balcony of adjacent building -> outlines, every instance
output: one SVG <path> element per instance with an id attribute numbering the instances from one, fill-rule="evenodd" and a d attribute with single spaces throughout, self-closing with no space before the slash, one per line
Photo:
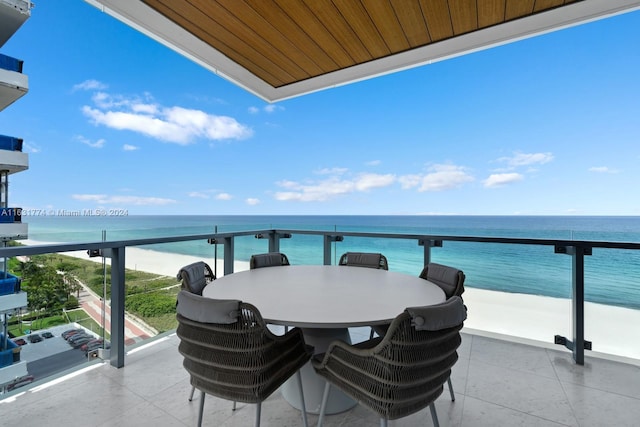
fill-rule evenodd
<path id="1" fill-rule="evenodd" d="M 0 47 L 2 47 L 31 16 L 31 10 L 34 5 L 30 0 L 0 0 Z"/>
<path id="2" fill-rule="evenodd" d="M 28 154 L 22 152 L 23 140 L 15 137 L 0 135 L 0 238 L 13 240 L 24 239 L 28 237 L 28 227 L 27 223 L 22 222 L 22 208 L 11 206 L 9 196 L 9 179 L 11 175 L 27 170 L 29 166 Z"/>
<path id="3" fill-rule="evenodd" d="M 28 92 L 29 87 L 28 82 L 28 76 L 23 73 L 23 61 L 4 54 L 0 54 L 0 112 Z M 33 5 L 30 0 L 0 0 L 0 48 L 6 43 L 30 16 Z"/>
<path id="4" fill-rule="evenodd" d="M 28 76 L 22 73 L 23 61 L 6 55 L 0 54 L 0 111 L 6 108 L 28 92 Z"/>

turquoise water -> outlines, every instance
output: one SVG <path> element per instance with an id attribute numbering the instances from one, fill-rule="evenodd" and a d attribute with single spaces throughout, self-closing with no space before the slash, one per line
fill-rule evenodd
<path id="1" fill-rule="evenodd" d="M 348 231 L 444 235 L 632 242 L 640 244 L 640 217 L 567 217 L 483 216 L 177 216 L 69 217 L 50 216 L 46 217 L 25 217 L 24 221 L 29 223 L 29 239 L 56 242 L 88 242 L 101 240 L 104 229 L 108 240 L 113 240 L 209 233 L 220 232 L 276 228 L 329 231 Z M 571 291 L 571 257 L 554 253 L 553 247 L 457 242 L 445 242 L 443 248 L 432 248 L 432 260 L 462 269 L 467 275 L 465 286 L 502 291 L 569 298 Z M 640 309 L 640 251 L 595 248 L 592 256 L 585 257 L 585 298 L 589 301 L 631 308 Z M 390 269 L 416 275 L 422 270 L 423 249 L 414 241 L 368 238 L 346 238 L 334 246 L 335 257 L 346 251 L 364 251 L 383 252 L 389 261 Z M 290 239 L 281 240 L 281 249 L 295 264 L 322 264 L 322 238 L 317 236 L 295 235 Z M 214 257 L 214 247 L 202 241 L 149 246 L 145 248 L 200 257 Z M 249 236 L 235 239 L 236 260 L 248 260 L 251 254 L 267 251 L 267 241 Z"/>

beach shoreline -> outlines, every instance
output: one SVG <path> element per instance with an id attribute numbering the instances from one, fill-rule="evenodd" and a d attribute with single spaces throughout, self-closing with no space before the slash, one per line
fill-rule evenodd
<path id="1" fill-rule="evenodd" d="M 465 328 L 501 335 L 517 337 L 552 344 L 556 334 L 572 339 L 572 301 L 568 299 L 517 293 L 511 293 L 474 288 L 466 284 L 463 297 L 468 309 L 468 317 L 465 323 Z M 640 323 L 640 310 L 632 309 L 589 302 L 585 302 L 585 339 L 593 343 L 593 351 L 596 352 L 640 360 L 640 347 L 632 345 L 637 341 L 637 331 L 633 328 Z M 128 269 L 175 277 L 181 267 L 197 261 L 204 261 L 216 270 L 217 277 L 224 276 L 224 263 L 223 259 L 205 258 L 131 247 L 127 247 L 125 254 L 125 267 Z M 62 252 L 61 254 L 97 262 L 103 261 L 101 257 L 89 258 L 86 251 Z M 234 261 L 234 272 L 249 270 L 249 263 L 245 261 Z M 52 243 L 30 240 L 23 240 L 24 245 L 43 245 Z M 559 350 L 565 348 L 561 346 L 554 346 Z"/>

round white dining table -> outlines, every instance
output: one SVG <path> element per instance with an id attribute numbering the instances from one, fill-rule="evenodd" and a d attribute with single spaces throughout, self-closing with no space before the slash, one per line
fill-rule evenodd
<path id="1" fill-rule="evenodd" d="M 243 271 L 220 277 L 204 288 L 203 296 L 218 299 L 237 299 L 255 305 L 266 322 L 271 324 L 300 327 L 307 343 L 314 346 L 316 354 L 325 352 L 332 341 L 339 339 L 350 343 L 349 327 L 367 326 L 388 324 L 407 307 L 434 305 L 445 301 L 445 294 L 437 285 L 415 276 L 379 269 L 345 266 L 305 265 L 269 267 Z M 324 387 L 324 379 L 316 375 L 309 362 L 302 370 L 306 409 L 310 413 L 318 413 Z M 349 409 L 356 404 L 353 400 L 334 390 L 328 403 L 327 413 L 338 413 Z M 285 399 L 297 409 L 302 408 L 295 384 L 290 381 L 281 388 Z"/>

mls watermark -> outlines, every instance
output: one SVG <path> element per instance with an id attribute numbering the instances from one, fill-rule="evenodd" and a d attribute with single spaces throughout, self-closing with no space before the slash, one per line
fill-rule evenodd
<path id="1" fill-rule="evenodd" d="M 69 217 L 106 216 L 128 216 L 128 209 L 119 209 L 110 208 L 108 209 L 98 208 L 96 209 L 80 209 L 76 210 L 58 209 L 21 209 L 19 213 L 18 213 L 16 208 L 16 214 L 22 216 L 46 216 Z"/>

